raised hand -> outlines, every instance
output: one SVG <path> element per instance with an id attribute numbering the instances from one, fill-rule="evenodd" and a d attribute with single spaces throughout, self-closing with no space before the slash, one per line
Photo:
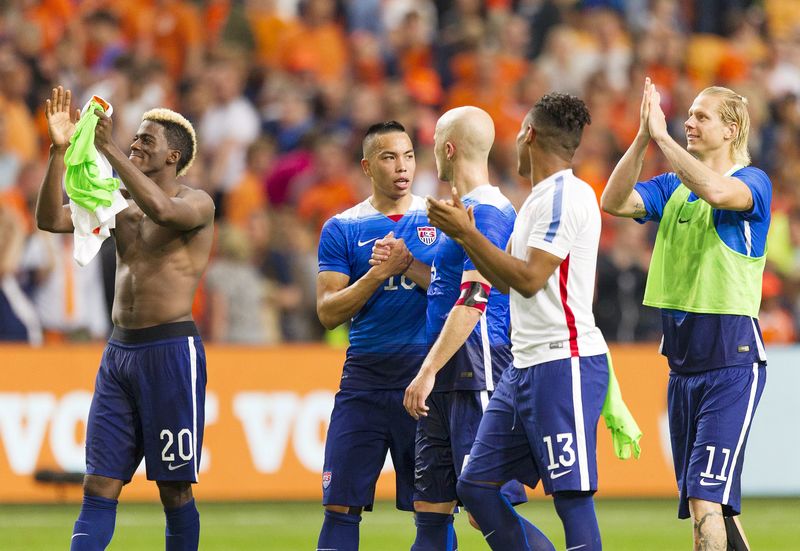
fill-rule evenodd
<path id="1" fill-rule="evenodd" d="M 114 143 L 112 138 L 113 122 L 111 118 L 101 109 L 97 108 L 95 110 L 98 120 L 95 130 L 95 134 L 94 143 L 98 150 L 103 151 L 108 146 Z"/>
<path id="2" fill-rule="evenodd" d="M 471 228 L 475 226 L 473 207 L 465 208 L 459 197 L 457 190 L 454 186 L 451 190 L 451 199 L 447 200 L 437 200 L 431 197 L 426 198 L 427 206 L 427 210 L 429 221 L 435 226 L 457 241 L 461 239 Z"/>
<path id="3" fill-rule="evenodd" d="M 645 79 L 642 101 L 640 108 L 640 121 L 639 134 L 648 138 L 650 137 L 649 125 L 650 99 L 653 88 L 654 88 L 649 77 Z"/>
<path id="4" fill-rule="evenodd" d="M 650 136 L 655 140 L 662 138 L 668 137 L 668 133 L 665 115 L 660 105 L 660 93 L 656 90 L 655 85 L 651 85 L 651 90 L 649 99 L 648 114 L 648 127 Z"/>
<path id="5" fill-rule="evenodd" d="M 71 114 L 71 90 L 64 90 L 62 86 L 58 86 L 52 90 L 51 98 L 46 100 L 45 107 L 45 115 L 47 120 L 49 136 L 53 145 L 62 148 L 66 148 L 69 144 L 69 140 L 75 131 L 76 123 L 80 118 L 80 109 Z"/>

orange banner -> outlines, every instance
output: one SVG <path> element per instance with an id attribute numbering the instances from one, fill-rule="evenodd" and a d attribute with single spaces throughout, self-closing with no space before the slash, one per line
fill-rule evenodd
<path id="1" fill-rule="evenodd" d="M 194 490 L 200 500 L 271 500 L 319 498 L 325 434 L 345 352 L 321 346 L 290 346 L 263 348 L 207 346 L 208 376 L 205 435 L 199 483 Z M 0 348 L 0 502 L 42 502 L 80 499 L 80 486 L 36 482 L 33 475 L 40 470 L 75 472 L 83 470 L 85 426 L 95 375 L 102 351 L 102 346 L 53 346 L 40 349 L 5 345 Z M 640 460 L 619 461 L 614 457 L 608 432 L 601 423 L 598 429 L 599 496 L 670 496 L 676 493 L 670 458 L 666 418 L 667 366 L 654 345 L 613 348 L 614 365 L 625 398 L 644 433 Z M 140 469 L 133 481 L 123 490 L 123 500 L 157 500 L 157 490 Z M 378 498 L 392 498 L 394 493 L 394 474 L 387 464 L 377 488 Z"/>

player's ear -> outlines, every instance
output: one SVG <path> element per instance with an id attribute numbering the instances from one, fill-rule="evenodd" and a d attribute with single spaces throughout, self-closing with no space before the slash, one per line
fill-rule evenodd
<path id="1" fill-rule="evenodd" d="M 738 133 L 738 125 L 735 123 L 730 123 L 725 127 L 724 139 L 731 140 L 735 139 Z"/>
<path id="2" fill-rule="evenodd" d="M 167 160 L 166 161 L 168 165 L 177 164 L 181 157 L 181 154 L 179 150 L 170 150 L 167 156 Z"/>
<path id="3" fill-rule="evenodd" d="M 361 162 L 360 163 L 362 170 L 367 177 L 372 178 L 371 170 L 370 169 L 369 162 L 366 158 L 362 158 Z"/>
<path id="4" fill-rule="evenodd" d="M 452 142 L 448 141 L 445 144 L 445 151 L 446 157 L 448 160 L 452 160 L 455 154 L 456 149 L 455 145 Z"/>

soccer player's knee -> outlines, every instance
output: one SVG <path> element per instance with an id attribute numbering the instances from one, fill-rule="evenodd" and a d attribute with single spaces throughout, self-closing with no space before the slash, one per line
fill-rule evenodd
<path id="1" fill-rule="evenodd" d="M 165 482 L 161 481 L 157 483 L 159 490 L 161 501 L 165 508 L 170 509 L 176 509 L 190 502 L 193 498 L 191 482 L 177 482 L 173 481 Z"/>
<path id="2" fill-rule="evenodd" d="M 474 510 L 482 501 L 482 496 L 485 492 L 494 490 L 491 487 L 466 480 L 460 478 L 457 483 L 457 494 L 466 508 Z"/>
<path id="3" fill-rule="evenodd" d="M 337 514 L 349 515 L 360 519 L 363 509 L 362 507 L 358 507 L 342 505 L 324 505 L 326 512 L 339 513 Z"/>
<path id="4" fill-rule="evenodd" d="M 117 499 L 120 495 L 123 483 L 119 480 L 101 476 L 91 475 L 86 475 L 84 478 L 83 487 L 84 495 L 90 496 L 101 497 L 108 499 Z"/>
<path id="5" fill-rule="evenodd" d="M 574 514 L 584 514 L 594 510 L 593 497 L 592 492 L 570 491 L 564 492 L 557 492 L 553 494 L 554 505 L 557 513 L 562 520 Z"/>

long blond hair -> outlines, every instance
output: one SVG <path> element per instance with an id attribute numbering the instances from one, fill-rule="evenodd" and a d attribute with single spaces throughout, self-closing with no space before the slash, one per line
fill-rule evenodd
<path id="1" fill-rule="evenodd" d="M 748 140 L 750 125 L 750 120 L 747 107 L 748 103 L 747 98 L 727 88 L 719 86 L 712 86 L 703 90 L 699 95 L 710 95 L 720 99 L 718 110 L 721 119 L 724 124 L 733 124 L 737 125 L 738 132 L 731 142 L 731 155 L 735 163 L 748 166 L 751 160 L 748 150 Z"/>

